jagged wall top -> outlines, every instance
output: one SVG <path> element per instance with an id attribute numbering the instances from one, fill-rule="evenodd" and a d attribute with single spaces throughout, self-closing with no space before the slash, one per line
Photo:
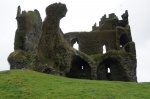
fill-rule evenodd
<path id="1" fill-rule="evenodd" d="M 127 24 L 128 26 L 128 13 L 127 9 L 123 15 L 121 15 L 122 19 L 123 20 L 119 20 L 117 16 L 113 13 L 109 14 L 109 16 L 107 19 L 106 14 L 103 16 L 102 17 L 100 20 L 102 21 L 99 21 L 99 26 L 96 26 L 96 22 L 92 27 L 92 29 L 93 31 L 98 30 L 108 30 L 115 29 L 116 26 L 120 26 L 125 27 Z M 112 28 L 111 26 L 112 24 Z"/>
<path id="2" fill-rule="evenodd" d="M 102 17 L 100 23 L 99 21 L 99 26 L 101 26 L 106 20 L 110 20 L 117 17 L 115 14 L 116 13 L 113 13 L 109 14 L 109 16 L 107 19 L 106 14 L 103 16 Z"/>

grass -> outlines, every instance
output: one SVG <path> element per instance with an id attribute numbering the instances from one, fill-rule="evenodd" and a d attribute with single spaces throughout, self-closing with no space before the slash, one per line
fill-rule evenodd
<path id="1" fill-rule="evenodd" d="M 6 71 L 0 72 L 0 99 L 150 99 L 150 83 L 140 83 L 124 82 L 108 81 L 104 81 L 88 80 L 74 79 L 56 76 L 46 74 L 33 71 L 29 70 L 9 70 L 11 71 Z"/>

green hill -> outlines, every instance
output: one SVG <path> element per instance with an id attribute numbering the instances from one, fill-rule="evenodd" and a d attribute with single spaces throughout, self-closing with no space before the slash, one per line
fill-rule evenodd
<path id="1" fill-rule="evenodd" d="M 138 83 L 124 82 L 108 81 L 104 81 L 88 80 L 74 79 L 56 76 L 46 74 L 33 71 L 29 70 L 9 70 L 11 71 L 6 71 L 0 72 L 0 99 L 150 99 L 150 83 Z"/>

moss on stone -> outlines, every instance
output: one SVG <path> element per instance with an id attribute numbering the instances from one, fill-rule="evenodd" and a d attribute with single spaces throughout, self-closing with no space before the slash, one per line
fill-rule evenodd
<path id="1" fill-rule="evenodd" d="M 18 27 L 16 31 L 15 35 L 14 50 L 35 50 L 34 47 L 30 47 L 32 46 L 36 46 L 35 45 L 38 41 L 39 35 L 41 35 L 41 28 L 42 22 L 39 12 L 37 10 L 33 11 L 27 11 L 29 12 L 24 11 L 23 10 L 21 14 L 21 11 L 20 10 L 21 10 L 19 6 L 19 10 L 19 11 L 16 18 L 17 19 Z M 29 47 L 31 48 L 28 48 Z"/>
<path id="2" fill-rule="evenodd" d="M 43 21 L 42 33 L 38 46 L 38 50 L 39 60 L 42 62 L 46 63 L 49 68 L 53 68 L 57 71 L 55 72 L 59 72 L 60 75 L 65 75 L 65 73 L 69 72 L 71 62 L 72 52 L 69 45 L 66 41 L 63 36 L 63 34 L 60 29 L 59 24 L 61 18 L 64 17 L 67 11 L 66 5 L 58 3 L 56 3 L 51 5 L 46 8 L 46 13 L 47 15 L 44 22 Z"/>
<path id="3" fill-rule="evenodd" d="M 42 34 L 35 38 L 38 40 L 34 45 L 37 46 L 36 49 L 32 48 L 33 50 L 26 49 L 26 44 L 30 45 L 31 48 L 30 42 L 24 42 L 27 40 L 32 40 L 32 33 L 31 29 L 37 26 L 37 17 L 33 11 L 23 12 L 21 16 L 18 12 L 17 14 L 18 28 L 16 32 L 15 41 L 15 51 L 8 56 L 8 60 L 11 66 L 11 69 L 18 68 L 29 68 L 38 71 L 52 74 L 65 76 L 70 77 L 90 79 L 107 80 L 131 81 L 137 81 L 136 74 L 136 57 L 135 44 L 132 40 L 130 29 L 130 27 L 128 24 L 128 15 L 127 10 L 123 16 L 123 20 L 119 20 L 115 14 L 110 14 L 108 19 L 106 16 L 102 16 L 102 20 L 99 27 L 94 26 L 94 30 L 90 32 L 75 32 L 63 34 L 59 26 L 61 18 L 65 16 L 67 9 L 65 4 L 57 3 L 53 3 L 55 4 L 49 5 L 46 9 L 46 17 L 43 23 L 42 28 Z M 76 41 L 79 45 L 79 52 L 71 47 Z M 106 53 L 103 53 L 103 48 L 104 44 L 106 47 Z M 107 69 L 110 69 L 111 73 L 108 72 Z M 28 35 L 29 32 L 31 35 Z M 39 37 L 41 39 L 37 39 Z"/>
<path id="4" fill-rule="evenodd" d="M 31 30 L 29 29 L 32 28 L 36 21 L 36 16 L 34 11 L 28 11 L 25 16 L 26 18 L 27 23 L 26 21 L 27 25 L 27 30 Z"/>
<path id="5" fill-rule="evenodd" d="M 22 50 L 17 50 L 13 52 L 9 55 L 8 60 L 11 66 L 10 67 L 11 69 L 20 68 L 26 68 L 26 64 L 28 63 L 27 55 L 26 52 L 25 52 Z"/>

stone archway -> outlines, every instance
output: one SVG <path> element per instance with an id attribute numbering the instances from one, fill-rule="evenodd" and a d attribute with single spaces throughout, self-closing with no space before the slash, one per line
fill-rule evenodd
<path id="1" fill-rule="evenodd" d="M 126 77 L 125 79 L 125 74 L 123 69 L 120 63 L 117 59 L 109 58 L 106 59 L 99 63 L 99 64 L 97 68 L 97 79 L 100 80 L 105 80 L 120 81 L 125 81 Z"/>
<path id="2" fill-rule="evenodd" d="M 85 60 L 78 56 L 74 56 L 72 61 L 71 64 L 70 72 L 67 74 L 68 77 L 73 78 L 90 79 L 91 79 L 91 68 L 87 62 Z"/>
<path id="3" fill-rule="evenodd" d="M 79 50 L 79 43 L 77 38 L 75 37 L 76 38 L 72 38 L 71 42 L 71 46 L 77 50 Z"/>

